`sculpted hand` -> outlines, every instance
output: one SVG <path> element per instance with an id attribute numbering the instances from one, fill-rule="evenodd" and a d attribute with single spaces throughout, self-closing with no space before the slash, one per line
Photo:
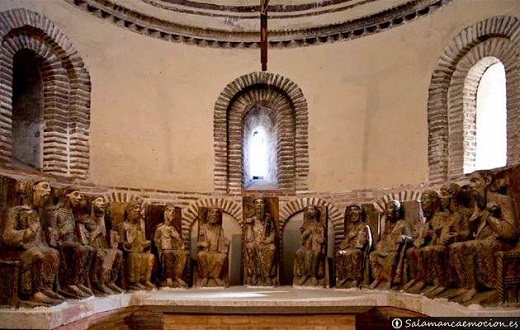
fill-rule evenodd
<path id="1" fill-rule="evenodd" d="M 24 242 L 30 241 L 34 239 L 35 235 L 35 233 L 30 227 L 26 229 L 23 234 L 23 238 Z"/>

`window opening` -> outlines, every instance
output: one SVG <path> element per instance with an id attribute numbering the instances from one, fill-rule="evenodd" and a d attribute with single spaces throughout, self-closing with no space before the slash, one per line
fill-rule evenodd
<path id="1" fill-rule="evenodd" d="M 481 78 L 477 89 L 476 110 L 476 149 L 475 170 L 501 167 L 506 165 L 507 157 L 507 128 L 506 85 L 505 68 L 500 61 L 488 67 Z"/>
<path id="2" fill-rule="evenodd" d="M 243 163 L 244 175 L 243 180 L 245 189 L 273 189 L 277 188 L 277 138 L 276 136 L 274 112 L 269 108 L 256 106 L 247 113 L 244 118 L 243 135 Z"/>

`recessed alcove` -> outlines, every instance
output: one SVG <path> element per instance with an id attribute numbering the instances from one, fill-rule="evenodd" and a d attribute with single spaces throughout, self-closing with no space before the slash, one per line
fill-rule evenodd
<path id="1" fill-rule="evenodd" d="M 242 230 L 240 224 L 234 217 L 229 214 L 224 212 L 222 216 L 222 224 L 225 235 L 230 241 L 229 258 L 228 270 L 229 274 L 229 286 L 235 286 L 240 285 L 243 281 L 243 270 L 240 266 L 242 263 Z M 198 221 L 192 223 L 192 226 L 190 232 L 190 255 L 192 260 L 192 264 L 194 264 L 197 257 Z"/>
<path id="2" fill-rule="evenodd" d="M 13 116 L 12 120 L 13 138 L 13 166 L 24 169 L 41 170 L 42 166 L 43 152 L 43 105 L 44 101 L 43 92 L 43 82 L 41 72 L 41 67 L 43 63 L 43 59 L 30 50 L 21 50 L 15 54 L 13 64 L 13 92 L 12 96 Z"/>

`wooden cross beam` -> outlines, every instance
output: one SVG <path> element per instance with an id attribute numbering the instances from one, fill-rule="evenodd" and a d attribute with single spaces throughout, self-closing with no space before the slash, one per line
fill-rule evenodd
<path id="1" fill-rule="evenodd" d="M 268 62 L 267 53 L 268 44 L 267 39 L 268 35 L 267 20 L 267 9 L 269 4 L 269 0 L 260 0 L 260 25 L 261 31 L 260 29 L 261 45 L 261 59 L 262 71 L 267 71 L 267 60 Z"/>

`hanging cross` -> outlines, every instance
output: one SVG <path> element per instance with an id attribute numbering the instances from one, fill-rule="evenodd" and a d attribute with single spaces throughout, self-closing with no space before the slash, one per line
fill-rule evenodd
<path id="1" fill-rule="evenodd" d="M 268 46 L 267 39 L 268 30 L 267 29 L 267 11 L 269 0 L 260 0 L 260 26 L 261 32 L 260 30 L 261 44 L 261 59 L 262 71 L 267 71 L 267 50 Z"/>

